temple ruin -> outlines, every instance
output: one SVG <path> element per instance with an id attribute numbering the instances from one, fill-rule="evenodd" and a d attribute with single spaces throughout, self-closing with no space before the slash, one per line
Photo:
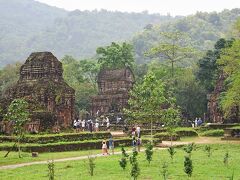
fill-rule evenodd
<path id="1" fill-rule="evenodd" d="M 128 105 L 129 94 L 129 90 L 133 87 L 134 81 L 134 75 L 131 69 L 127 67 L 126 68 L 118 69 L 102 69 L 99 73 L 97 78 L 98 90 L 98 95 L 93 97 L 92 96 L 91 114 L 92 116 L 96 116 L 101 115 L 112 113 L 120 113 L 124 107 Z"/>
<path id="2" fill-rule="evenodd" d="M 46 129 L 52 128 L 57 125 L 57 126 L 65 128 L 71 126 L 74 117 L 75 95 L 75 90 L 66 83 L 63 78 L 63 72 L 62 63 L 50 52 L 35 52 L 30 55 L 20 69 L 20 76 L 18 82 L 8 90 L 6 91 L 5 98 L 11 101 L 12 100 L 18 98 L 26 98 L 30 105 L 31 117 L 32 121 L 29 123 L 27 128 L 29 131 L 34 130 L 38 131 L 42 131 Z"/>
<path id="3" fill-rule="evenodd" d="M 220 99 L 221 93 L 225 91 L 224 79 L 225 81 L 226 77 L 227 76 L 222 73 L 220 73 L 216 83 L 216 85 L 213 92 L 208 96 L 208 111 L 210 122 L 215 123 L 238 123 L 240 122 L 239 113 L 239 107 L 237 106 L 231 109 L 231 113 L 229 117 L 227 119 L 225 119 L 219 103 Z"/>

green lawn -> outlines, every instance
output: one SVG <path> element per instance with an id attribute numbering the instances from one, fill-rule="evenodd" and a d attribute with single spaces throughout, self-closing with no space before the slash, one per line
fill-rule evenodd
<path id="1" fill-rule="evenodd" d="M 197 145 L 197 149 L 192 154 L 193 165 L 194 167 L 192 179 L 199 180 L 228 180 L 234 169 L 234 179 L 240 179 L 240 164 L 239 166 L 240 158 L 240 144 L 216 144 L 211 146 L 213 150 L 212 156 L 208 158 L 204 149 L 204 145 Z M 94 175 L 91 179 L 88 173 L 87 164 L 87 160 L 72 161 L 67 162 L 55 163 L 55 174 L 57 180 L 63 180 L 68 179 L 72 180 L 79 179 L 83 180 L 87 179 L 108 180 L 127 180 L 131 179 L 129 174 L 130 170 L 130 165 L 128 164 L 127 168 L 124 172 L 119 166 L 118 161 L 121 157 L 120 155 L 108 156 L 95 159 L 96 167 Z M 139 153 L 138 159 L 141 172 L 139 179 L 156 180 L 162 179 L 160 173 L 162 164 L 164 161 L 168 162 L 169 179 L 183 180 L 188 179 L 183 170 L 183 164 L 185 152 L 180 148 L 178 148 L 173 161 L 173 163 L 169 157 L 167 150 L 155 150 L 152 163 L 149 165 L 145 159 L 144 153 Z M 47 174 L 48 172 L 46 163 L 45 165 L 36 165 L 19 168 L 11 170 L 0 170 L 0 175 L 1 179 L 6 180 L 10 179 L 25 180 L 32 179 L 37 180 L 48 179 Z M 225 166 L 223 162 L 224 155 L 227 150 L 230 156 L 229 165 Z M 62 155 L 66 153 L 58 153 Z"/>
<path id="2" fill-rule="evenodd" d="M 0 151 L 0 166 L 7 165 L 23 163 L 30 162 L 47 160 L 54 159 L 59 159 L 63 158 L 74 157 L 83 156 L 91 154 L 99 154 L 101 153 L 101 149 L 99 150 L 87 150 L 75 151 L 57 152 L 41 153 L 40 152 L 39 157 L 32 157 L 31 153 L 23 152 L 21 153 L 23 157 L 22 158 L 18 158 L 18 153 L 16 152 L 10 152 L 7 158 L 3 158 L 7 151 Z M 116 148 L 115 147 L 115 152 L 120 151 L 120 147 Z"/>

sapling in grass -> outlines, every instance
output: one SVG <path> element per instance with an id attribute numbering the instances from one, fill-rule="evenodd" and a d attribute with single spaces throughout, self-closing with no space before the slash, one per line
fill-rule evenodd
<path id="1" fill-rule="evenodd" d="M 124 147 L 121 148 L 122 153 L 122 157 L 119 161 L 119 164 L 124 171 L 127 165 L 127 159 L 129 155 L 127 154 L 124 148 Z"/>
<path id="2" fill-rule="evenodd" d="M 54 161 L 52 160 L 50 161 L 48 161 L 48 174 L 49 180 L 54 180 L 54 171 L 55 173 L 54 168 L 55 168 Z"/>
<path id="3" fill-rule="evenodd" d="M 226 167 L 228 165 L 229 157 L 229 153 L 227 151 L 224 156 L 224 158 L 223 162 Z"/>
<path id="4" fill-rule="evenodd" d="M 208 157 L 211 157 L 212 151 L 212 150 L 210 145 L 206 145 L 205 147 L 205 151 L 206 151 Z"/>
<path id="5" fill-rule="evenodd" d="M 172 146 L 168 148 L 168 151 L 172 160 L 173 160 L 173 158 L 176 152 L 173 146 Z"/>
<path id="6" fill-rule="evenodd" d="M 183 148 L 185 152 L 189 155 L 190 158 L 191 156 L 191 154 L 194 149 L 194 145 L 196 144 L 192 143 L 190 144 L 189 144 Z"/>
<path id="7" fill-rule="evenodd" d="M 189 176 L 187 177 L 191 177 L 193 171 L 193 167 L 191 158 L 189 156 L 185 156 L 184 165 L 184 172 Z"/>
<path id="8" fill-rule="evenodd" d="M 138 155 L 137 151 L 133 151 L 133 153 L 131 157 L 130 158 L 130 162 L 132 167 L 131 170 L 130 174 L 133 179 L 136 180 L 137 180 L 137 178 L 140 174 L 140 170 L 137 160 L 137 155 Z"/>
<path id="9" fill-rule="evenodd" d="M 151 160 L 152 162 L 153 149 L 153 145 L 150 143 L 149 142 L 146 146 L 145 155 L 146 155 L 146 159 L 150 165 Z"/>
<path id="10" fill-rule="evenodd" d="M 163 162 L 162 167 L 161 174 L 163 178 L 163 180 L 167 180 L 168 172 L 168 166 L 167 162 Z"/>
<path id="11" fill-rule="evenodd" d="M 88 156 L 88 169 L 90 176 L 93 176 L 94 174 L 94 170 L 96 166 L 95 161 L 94 163 L 95 159 L 95 158 L 91 156 Z"/>

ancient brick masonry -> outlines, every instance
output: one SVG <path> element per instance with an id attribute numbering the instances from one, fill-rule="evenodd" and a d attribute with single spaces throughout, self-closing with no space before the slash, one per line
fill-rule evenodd
<path id="1" fill-rule="evenodd" d="M 224 90 L 224 80 L 227 78 L 222 74 L 224 73 L 220 73 L 220 76 L 218 77 L 216 85 L 213 92 L 211 92 L 213 93 L 208 95 L 209 99 L 208 106 L 209 117 L 211 122 L 216 123 L 222 123 L 224 121 L 223 117 L 223 113 L 221 111 L 219 103 L 219 99 L 220 95 Z"/>
<path id="2" fill-rule="evenodd" d="M 133 87 L 134 81 L 134 77 L 133 73 L 130 68 L 125 68 L 121 69 L 111 69 L 113 70 L 105 69 L 101 70 L 99 74 L 98 75 L 97 81 L 98 87 L 98 95 L 92 98 L 91 114 L 92 116 L 96 116 L 97 112 L 99 112 L 99 114 L 105 114 L 113 112 L 121 112 L 123 108 L 127 106 L 128 104 L 129 94 L 129 90 Z"/>
<path id="3" fill-rule="evenodd" d="M 32 119 L 32 125 L 36 124 L 36 121 L 40 122 L 40 130 L 44 130 L 45 128 L 49 128 L 57 124 L 62 127 L 67 127 L 71 126 L 74 116 L 75 94 L 75 90 L 68 85 L 63 79 L 63 71 L 61 62 L 50 52 L 37 52 L 31 54 L 26 61 L 22 66 L 20 70 L 20 77 L 16 85 L 9 89 L 6 94 L 6 98 L 12 100 L 16 98 L 20 98 L 24 97 L 28 100 L 31 105 Z M 47 122 L 51 120 L 51 123 Z"/>

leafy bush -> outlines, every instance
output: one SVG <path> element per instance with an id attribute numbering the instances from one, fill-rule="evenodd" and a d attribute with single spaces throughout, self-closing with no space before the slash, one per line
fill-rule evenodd
<path id="1" fill-rule="evenodd" d="M 158 133 L 153 136 L 155 138 L 157 138 L 161 140 L 165 140 L 170 141 L 171 139 L 171 137 L 170 133 L 166 132 L 161 132 L 163 133 Z M 172 141 L 173 139 L 175 141 L 180 139 L 180 137 L 175 133 L 173 133 L 172 137 Z"/>
<path id="2" fill-rule="evenodd" d="M 101 149 L 102 144 L 102 140 L 90 140 L 86 141 L 82 141 L 66 142 L 61 142 L 45 144 L 24 144 L 22 145 L 23 149 L 22 148 L 23 151 L 32 152 L 60 152 L 67 151 L 82 150 L 97 149 Z M 126 146 L 130 146 L 132 142 L 133 141 L 129 138 L 124 138 L 126 139 L 119 139 L 114 141 L 114 144 L 116 147 L 120 145 L 118 144 L 123 144 Z M 7 145 L 5 144 L 1 144 L 0 147 L 0 152 L 1 150 L 5 150 L 7 151 L 11 149 L 12 149 L 12 144 Z M 13 150 L 17 151 L 16 147 Z"/>
<path id="3" fill-rule="evenodd" d="M 185 156 L 184 167 L 184 172 L 189 176 L 187 177 L 191 177 L 193 169 L 192 161 L 190 157 L 189 156 Z"/>
<path id="4" fill-rule="evenodd" d="M 151 160 L 152 162 L 153 149 L 153 145 L 150 143 L 149 142 L 146 146 L 145 155 L 146 155 L 146 159 L 150 165 Z"/>
<path id="5" fill-rule="evenodd" d="M 190 128 L 177 128 L 176 130 L 175 128 L 175 132 L 178 136 L 182 137 L 187 136 L 198 136 L 198 134 L 194 129 Z"/>
<path id="6" fill-rule="evenodd" d="M 79 141 L 87 140 L 102 139 L 106 138 L 106 139 L 110 137 L 110 133 L 108 132 L 98 132 L 94 133 L 86 132 L 82 132 L 80 133 L 71 133 L 55 134 L 37 135 L 26 135 L 22 140 L 23 143 L 38 143 L 42 144 L 60 142 Z M 14 136 L 0 136 L 0 141 L 4 142 L 9 141 L 7 142 L 12 142 L 16 141 L 16 137 Z"/>
<path id="7" fill-rule="evenodd" d="M 217 137 L 225 135 L 224 134 L 224 130 L 220 129 L 217 129 L 213 130 L 209 130 L 202 133 L 200 134 L 203 136 Z"/>

